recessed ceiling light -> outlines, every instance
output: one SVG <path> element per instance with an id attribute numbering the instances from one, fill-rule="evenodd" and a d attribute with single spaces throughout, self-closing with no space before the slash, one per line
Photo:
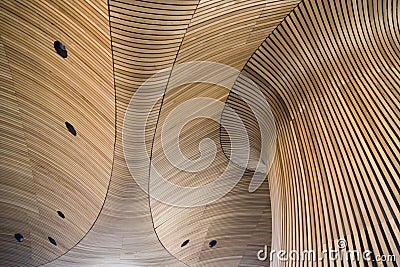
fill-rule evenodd
<path id="1" fill-rule="evenodd" d="M 68 54 L 67 56 L 67 51 L 65 46 L 60 42 L 59 41 L 55 41 L 54 44 L 54 48 L 59 55 L 64 58 L 67 58 Z"/>
<path id="2" fill-rule="evenodd" d="M 188 240 L 186 240 L 181 244 L 181 248 L 182 247 L 186 246 L 189 242 L 189 238 Z"/>
<path id="3" fill-rule="evenodd" d="M 60 217 L 64 219 L 65 217 L 66 216 L 62 213 L 64 212 L 58 211 L 57 212 L 57 213 Z"/>
<path id="4" fill-rule="evenodd" d="M 72 124 L 68 123 L 70 122 L 65 122 L 65 124 L 68 130 L 72 135 L 76 136 L 77 134 L 76 130 L 75 129 Z"/>
<path id="5" fill-rule="evenodd" d="M 16 239 L 20 242 L 24 241 L 24 238 L 22 234 L 18 233 L 17 233 L 14 235 Z"/>
<path id="6" fill-rule="evenodd" d="M 55 240 L 51 237 L 48 237 L 48 239 L 50 242 L 51 243 L 55 246 L 57 246 L 57 244 Z"/>
<path id="7" fill-rule="evenodd" d="M 215 246 L 217 243 L 217 241 L 215 240 L 211 240 L 209 243 L 209 247 L 211 248 Z"/>

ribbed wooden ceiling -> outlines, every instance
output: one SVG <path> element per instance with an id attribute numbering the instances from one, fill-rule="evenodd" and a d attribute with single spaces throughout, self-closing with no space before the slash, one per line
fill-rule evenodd
<path id="1" fill-rule="evenodd" d="M 2 1 L 0 7 L 0 61 L 1 67 L 0 84 L 1 88 L 0 177 L 0 266 L 37 266 L 56 258 L 76 245 L 91 228 L 100 212 L 107 192 L 113 161 L 115 122 L 112 57 L 106 4 L 94 2 L 22 1 Z M 67 45 L 68 57 L 64 59 L 55 52 L 53 44 L 56 39 Z M 65 122 L 72 124 L 78 133 L 75 137 L 68 132 Z M 18 232 L 26 239 L 19 244 L 14 236 Z M 57 241 L 57 246 L 50 244 L 48 236 Z M 58 216 L 57 210 L 64 212 L 65 219 Z"/>
<path id="2" fill-rule="evenodd" d="M 378 254 L 399 255 L 400 143 L 400 93 L 400 2 L 396 0 L 342 0 L 188 1 L 112 0 L 57 2 L 17 1 L 5 0 L 0 7 L 0 118 L 1 170 L 0 191 L 0 266 L 191 266 L 269 266 L 271 262 L 257 260 L 257 251 L 268 245 L 277 250 L 322 249 L 335 246 L 338 238 L 346 238 L 350 249 L 371 250 Z M 267 100 L 275 117 L 277 132 L 277 148 L 268 179 L 253 193 L 247 192 L 253 171 L 235 167 L 242 179 L 229 193 L 214 203 L 188 208 L 172 206 L 150 197 L 140 188 L 134 179 L 149 179 L 151 169 L 146 157 L 149 153 L 153 165 L 168 181 L 185 186 L 198 186 L 214 181 L 229 164 L 230 144 L 226 133 L 217 123 L 205 118 L 196 119 L 185 125 L 181 133 L 179 146 L 187 157 L 195 159 L 200 156 L 199 143 L 209 137 L 217 146 L 216 157 L 210 166 L 197 173 L 182 171 L 168 161 L 164 144 L 173 141 L 173 135 L 161 140 L 163 127 L 173 109 L 188 100 L 206 97 L 221 101 L 238 113 L 249 132 L 251 159 L 271 152 L 260 151 L 264 140 L 251 109 L 233 92 L 240 90 L 252 96 L 241 76 L 227 88 L 205 83 L 194 83 L 172 88 L 172 82 L 185 78 L 185 74 L 164 72 L 157 84 L 147 89 L 149 94 L 165 94 L 152 108 L 145 126 L 146 151 L 133 155 L 134 169 L 129 169 L 125 160 L 122 136 L 125 115 L 131 99 L 145 81 L 161 70 L 192 61 L 208 61 L 224 64 L 242 72 L 255 82 Z M 56 39 L 67 45 L 68 57 L 64 59 L 54 51 L 53 43 Z M 231 116 L 226 110 L 209 108 L 209 112 L 229 123 Z M 123 136 L 134 142 L 127 149 L 135 149 L 135 134 L 125 131 Z M 70 135 L 65 126 L 66 120 L 76 128 L 77 136 Z M 331 266 L 331 261 L 292 266 Z M 18 242 L 14 237 L 15 233 L 22 233 L 26 240 Z M 48 236 L 57 240 L 57 246 L 50 244 Z M 217 245 L 209 249 L 210 240 L 217 240 Z M 57 214 L 58 209 L 66 215 L 64 219 Z M 210 69 L 206 75 L 219 76 Z M 189 242 L 184 248 L 180 245 L 188 238 Z M 382 266 L 398 266 L 396 262 Z M 270 266 L 280 266 L 277 261 Z"/>
<path id="3" fill-rule="evenodd" d="M 257 83 L 268 99 L 275 112 L 278 126 L 278 149 L 276 169 L 269 177 L 273 218 L 280 218 L 280 223 L 273 223 L 273 247 L 291 250 L 313 249 L 321 253 L 323 249 L 336 246 L 338 239 L 346 239 L 350 249 L 362 251 L 371 250 L 376 255 L 394 255 L 399 259 L 400 226 L 398 216 L 400 207 L 399 200 L 400 179 L 399 105 L 400 66 L 399 25 L 400 3 L 396 1 L 303 1 L 262 45 L 247 63 L 243 71 Z M 384 262 L 381 266 L 399 266 L 396 262 Z M 329 265 L 334 264 L 325 259 L 324 264 Z M 368 266 L 377 264 L 370 262 Z"/>

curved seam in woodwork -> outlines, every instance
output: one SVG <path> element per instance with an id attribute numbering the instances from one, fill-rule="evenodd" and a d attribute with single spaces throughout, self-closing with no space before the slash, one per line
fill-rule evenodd
<path id="1" fill-rule="evenodd" d="M 172 73 L 174 65 L 175 65 L 181 48 L 187 32 L 189 28 L 190 23 L 194 17 L 200 3 L 200 0 L 198 0 L 198 2 L 194 11 L 192 17 L 187 25 L 185 32 L 182 37 L 179 47 L 177 50 L 175 58 L 169 75 L 161 101 L 160 108 L 158 112 L 157 120 L 155 126 L 150 152 L 149 167 L 148 192 L 148 197 L 149 211 L 153 230 L 157 239 L 163 248 L 173 257 L 179 262 L 180 262 L 186 266 L 189 266 L 181 260 L 179 259 L 168 250 L 161 241 L 155 229 L 154 220 L 152 212 L 150 200 L 151 200 L 150 191 L 150 176 L 153 153 L 153 150 L 155 138 L 157 132 L 157 128 L 159 121 L 163 104 Z"/>
<path id="2" fill-rule="evenodd" d="M 288 17 L 305 1 L 301 0 L 285 17 L 284 19 L 280 21 L 278 25 L 273 29 L 271 33 L 269 33 L 266 37 L 260 44 L 257 49 L 255 49 L 251 56 L 247 59 L 246 63 L 243 65 L 242 70 L 238 73 L 242 74 L 244 69 L 247 65 L 249 62 L 264 43 L 264 42 L 270 38 L 281 24 L 285 22 Z M 222 127 L 220 126 L 219 129 L 219 145 L 223 154 L 227 159 L 229 161 L 235 165 L 237 167 L 241 169 L 245 169 L 247 171 L 255 173 L 260 173 L 258 172 L 239 165 L 231 160 L 226 154 L 221 142 L 222 131 Z M 228 94 L 227 98 L 226 98 L 224 107 L 221 113 L 220 120 L 220 125 L 221 125 L 222 118 L 228 100 L 231 94 L 232 90 L 232 88 L 236 85 L 238 78 L 237 78 L 232 86 L 232 87 Z M 266 175 L 268 176 L 268 172 Z"/>
<path id="3" fill-rule="evenodd" d="M 111 32 L 110 15 L 110 8 L 109 1 L 111 0 L 107 0 L 108 10 L 108 19 L 110 38 L 110 47 L 111 51 L 113 75 L 114 86 L 114 113 L 115 111 L 114 118 L 114 140 L 113 153 L 113 157 L 110 174 L 110 177 L 103 203 L 95 220 L 91 226 L 85 234 L 75 245 L 53 260 L 43 264 L 39 266 L 43 266 L 54 262 L 66 254 L 80 244 L 83 239 L 89 234 L 99 218 L 101 213 L 102 213 L 109 191 L 114 167 L 115 155 L 116 142 L 117 136 L 117 102 L 115 81 L 114 54 Z"/>

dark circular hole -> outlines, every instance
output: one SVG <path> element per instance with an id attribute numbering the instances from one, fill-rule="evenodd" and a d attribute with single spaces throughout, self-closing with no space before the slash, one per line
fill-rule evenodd
<path id="1" fill-rule="evenodd" d="M 55 246 L 57 246 L 57 244 L 55 240 L 51 237 L 48 237 L 48 239 L 50 242 L 51 243 Z"/>
<path id="2" fill-rule="evenodd" d="M 64 219 L 65 217 L 66 216 L 62 213 L 64 212 L 58 211 L 57 212 L 57 213 L 60 217 Z"/>
<path id="3" fill-rule="evenodd" d="M 67 56 L 67 51 L 65 46 L 60 42 L 59 41 L 55 41 L 54 44 L 54 48 L 59 55 L 64 58 L 67 58 L 68 54 Z"/>
<path id="4" fill-rule="evenodd" d="M 18 233 L 17 233 L 14 235 L 17 240 L 17 241 L 21 242 L 24 241 L 24 238 L 22 234 Z"/>
<path id="5" fill-rule="evenodd" d="M 182 247 L 186 246 L 189 242 L 189 238 L 188 240 L 186 240 L 181 244 L 181 248 Z"/>
<path id="6" fill-rule="evenodd" d="M 72 135 L 76 136 L 77 134 L 76 130 L 75 129 L 69 122 L 65 122 L 65 124 L 68 130 Z"/>
<path id="7" fill-rule="evenodd" d="M 211 248 L 215 246 L 217 243 L 217 241 L 215 240 L 211 240 L 209 243 L 209 247 Z"/>

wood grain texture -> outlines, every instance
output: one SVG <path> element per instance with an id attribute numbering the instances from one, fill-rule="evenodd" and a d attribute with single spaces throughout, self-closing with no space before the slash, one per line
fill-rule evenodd
<path id="1" fill-rule="evenodd" d="M 75 246 L 89 230 L 100 211 L 105 198 L 110 178 L 113 156 L 115 124 L 113 77 L 111 51 L 106 2 L 71 2 L 3 1 L 0 7 L 1 115 L 0 211 L 0 266 L 36 266 L 54 259 Z M 63 42 L 68 50 L 68 56 L 65 60 L 55 52 L 52 44 L 56 40 Z M 70 122 L 79 133 L 75 137 L 68 132 L 65 125 L 66 121 Z M 14 237 L 14 233 L 21 233 L 25 239 L 21 244 Z M 57 209 L 65 213 L 65 220 L 58 216 Z M 55 238 L 57 246 L 50 244 L 48 237 Z"/>
<path id="2" fill-rule="evenodd" d="M 399 88 L 400 83 L 399 66 L 399 2 L 395 1 L 303 1 L 266 40 L 249 61 L 244 70 L 262 89 L 274 111 L 278 127 L 278 152 L 274 167 L 269 176 L 273 216 L 273 249 L 295 250 L 314 249 L 321 256 L 322 249 L 337 248 L 336 240 L 343 238 L 347 240 L 349 248 L 360 251 L 371 250 L 377 255 L 399 255 L 399 170 Z M 335 264 L 326 258 L 323 262 L 288 263 L 275 261 L 272 266 L 329 266 Z M 396 262 L 375 263 L 370 261 L 366 266 L 399 266 Z M 335 266 L 349 266 L 347 262 L 338 262 Z"/>

